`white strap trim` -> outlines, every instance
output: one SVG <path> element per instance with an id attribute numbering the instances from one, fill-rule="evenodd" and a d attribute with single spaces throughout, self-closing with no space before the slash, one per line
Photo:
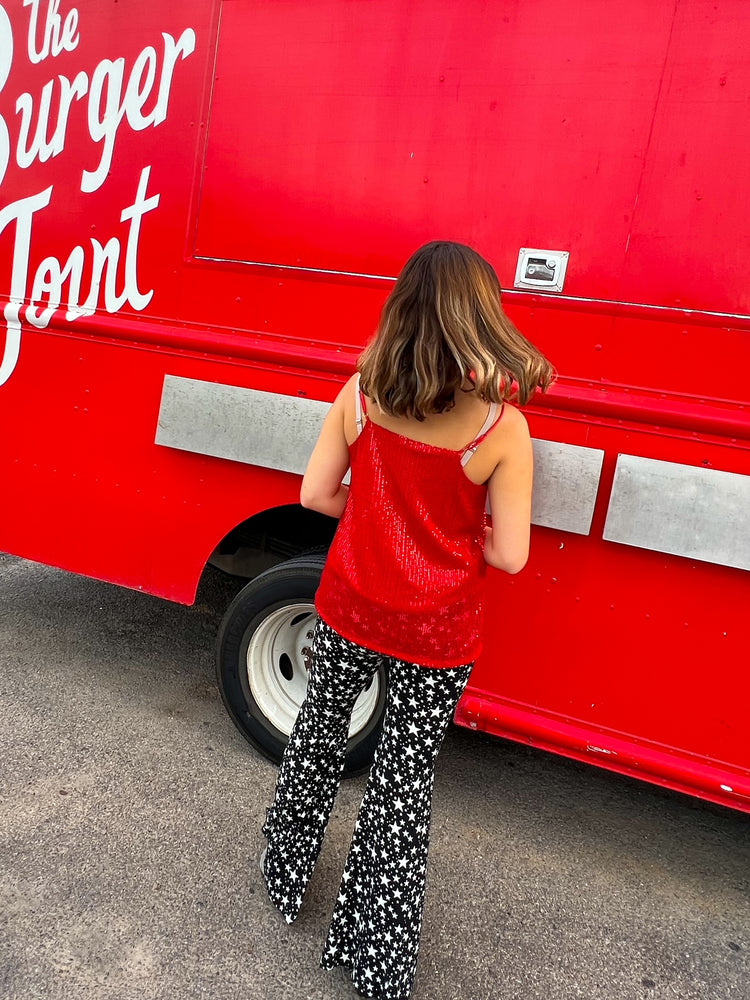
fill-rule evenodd
<path id="1" fill-rule="evenodd" d="M 361 434 L 363 429 L 362 408 L 360 392 L 360 373 L 358 373 L 355 383 L 355 414 L 357 431 L 358 435 Z"/>
<path id="2" fill-rule="evenodd" d="M 492 402 L 489 409 L 488 414 L 482 426 L 472 442 L 463 453 L 460 460 L 462 467 L 465 467 L 472 458 L 481 442 L 480 440 L 496 420 L 500 403 Z"/>
<path id="3" fill-rule="evenodd" d="M 497 402 L 491 402 L 487 417 L 480 430 L 473 441 L 477 441 L 487 432 L 494 422 L 497 416 L 499 405 Z"/>

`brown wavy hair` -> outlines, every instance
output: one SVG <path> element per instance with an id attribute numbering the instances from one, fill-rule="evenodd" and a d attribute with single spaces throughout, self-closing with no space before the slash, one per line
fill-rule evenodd
<path id="1" fill-rule="evenodd" d="M 544 356 L 519 332 L 501 308 L 501 286 L 493 267 L 472 248 L 456 242 L 438 241 L 421 246 L 405 264 L 382 310 L 376 334 L 359 359 L 362 391 L 387 414 L 424 420 L 427 414 L 443 412 L 453 407 L 455 395 L 469 381 L 483 400 L 494 403 L 512 399 L 524 406 L 538 387 L 546 391 L 554 377 L 554 369 Z"/>

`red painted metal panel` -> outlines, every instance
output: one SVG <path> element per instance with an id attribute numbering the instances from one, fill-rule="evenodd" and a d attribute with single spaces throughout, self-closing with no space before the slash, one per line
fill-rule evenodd
<path id="1" fill-rule="evenodd" d="M 63 334 L 29 332 L 24 339 L 24 363 L 35 373 L 33 396 L 23 378 L 12 378 L 3 389 L 3 411 L 16 416 L 13 436 L 3 442 L 4 510 L 0 547 L 46 563 L 188 603 L 192 601 L 199 576 L 212 550 L 231 529 L 257 511 L 298 501 L 299 482 L 296 476 L 157 447 L 154 443 L 164 372 L 212 381 L 225 381 L 231 371 L 231 383 L 274 391 L 294 391 L 295 386 L 311 395 L 322 395 L 333 387 L 312 375 L 293 377 L 278 372 L 164 353 L 156 346 L 149 349 L 109 343 L 101 338 L 73 339 Z"/>
<path id="2" fill-rule="evenodd" d="M 6 363 L 0 394 L 2 492 L 1 549 L 188 603 L 209 553 L 232 528 L 253 513 L 296 501 L 297 477 L 154 445 L 164 374 L 330 401 L 374 326 L 389 282 L 320 270 L 392 276 L 417 242 L 438 236 L 466 239 L 492 259 L 506 288 L 512 285 L 518 248 L 532 245 L 571 251 L 563 297 L 508 293 L 507 310 L 562 372 L 558 386 L 528 411 L 536 437 L 604 450 L 605 457 L 590 536 L 536 528 L 529 567 L 518 578 L 492 573 L 486 647 L 457 720 L 749 810 L 750 761 L 745 733 L 747 572 L 603 541 L 602 534 L 618 453 L 750 475 L 747 371 L 750 366 L 750 314 L 743 263 L 748 251 L 748 194 L 733 164 L 747 146 L 749 20 L 744 3 L 680 0 L 675 3 L 535 2 L 240 0 L 109 4 L 61 2 L 59 24 L 46 21 L 46 2 L 30 38 L 32 7 L 0 3 L 0 248 L 0 364 Z M 44 310 L 55 282 L 50 258 L 82 265 L 79 305 L 89 295 L 97 248 L 109 246 L 93 317 L 65 317 L 71 278 L 61 280 L 62 308 L 41 319 L 25 310 L 31 298 Z M 26 93 L 32 146 L 40 119 L 40 155 L 19 153 Z M 15 309 L 22 319 L 19 362 L 10 365 Z M 79 88 L 65 119 L 62 76 Z M 96 125 L 110 102 L 112 128 Z M 155 115 L 163 78 L 163 119 Z M 75 8 L 76 31 L 63 27 Z"/>
<path id="3" fill-rule="evenodd" d="M 705 766 L 744 765 L 745 786 L 750 789 L 744 716 L 750 687 L 745 671 L 747 635 L 745 617 L 748 589 L 748 573 L 603 541 L 601 536 L 616 453 L 621 452 L 750 474 L 750 448 L 722 440 L 712 444 L 685 431 L 655 434 L 652 426 L 598 418 L 564 420 L 554 416 L 532 418 L 532 430 L 540 436 L 605 448 L 607 455 L 590 537 L 568 535 L 536 528 L 530 561 L 523 574 L 510 578 L 491 573 L 495 595 L 487 635 L 488 648 L 472 674 L 471 687 L 485 699 L 484 718 L 498 732 L 505 712 L 524 713 L 536 728 L 571 726 L 589 730 L 589 743 L 602 746 L 598 734 L 630 740 L 632 754 L 640 745 L 670 755 L 689 754 Z M 612 767 L 619 763 L 611 757 L 597 762 Z"/>
<path id="4" fill-rule="evenodd" d="M 750 65 L 745 55 L 746 40 L 750 37 L 750 10 L 744 3 L 717 4 L 694 0 L 675 5 L 650 138 L 633 214 L 631 237 L 617 297 L 624 297 L 635 283 L 642 291 L 643 301 L 745 314 L 750 313 L 750 292 L 743 265 L 750 247 L 750 236 L 741 221 L 747 218 L 750 196 L 743 169 L 737 169 L 750 143 L 750 118 L 736 112 L 750 90 Z"/>
<path id="5" fill-rule="evenodd" d="M 471 242 L 505 266 L 505 284 L 511 281 L 519 245 L 569 248 L 574 255 L 569 277 L 570 293 L 612 298 L 617 289 L 671 26 L 671 10 L 650 4 L 607 5 L 607 32 L 591 30 L 601 14 L 601 2 L 472 3 L 468 9 L 450 0 L 410 3 L 388 0 L 376 4 L 263 0 L 253 3 L 224 0 L 196 247 L 198 255 L 393 276 L 414 247 L 440 233 Z M 587 211 L 579 211 L 584 191 Z"/>

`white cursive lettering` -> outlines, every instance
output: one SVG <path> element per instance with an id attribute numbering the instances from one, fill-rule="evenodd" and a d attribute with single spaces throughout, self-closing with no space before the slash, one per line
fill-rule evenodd
<path id="1" fill-rule="evenodd" d="M 12 65 L 13 55 L 13 36 L 11 24 L 5 9 L 0 5 L 0 93 L 4 87 Z M 3 181 L 10 157 L 10 137 L 5 119 L 0 114 L 0 185 Z"/>
<path id="2" fill-rule="evenodd" d="M 59 13 L 60 0 L 48 0 L 41 47 L 37 50 L 36 43 L 38 32 L 40 0 L 23 0 L 23 7 L 31 7 L 27 44 L 28 56 L 31 63 L 36 64 L 47 58 L 50 54 L 54 57 L 65 51 L 73 51 L 78 44 L 79 39 L 77 34 L 78 12 L 76 8 L 72 8 L 65 17 L 64 24 Z"/>
<path id="3" fill-rule="evenodd" d="M 16 103 L 16 113 L 21 115 L 18 144 L 16 151 L 16 161 L 21 168 L 28 168 L 37 158 L 41 163 L 63 151 L 70 109 L 74 100 L 80 100 L 86 93 L 88 86 L 88 78 L 82 70 L 76 76 L 72 83 L 63 75 L 58 76 L 60 87 L 60 103 L 54 133 L 48 142 L 47 135 L 49 129 L 50 107 L 54 81 L 49 81 L 42 90 L 36 129 L 33 140 L 29 141 L 33 111 L 33 100 L 30 94 L 24 93 L 19 96 Z"/>
<path id="4" fill-rule="evenodd" d="M 94 171 L 83 170 L 81 185 L 82 192 L 90 192 L 98 189 L 104 181 L 111 164 L 116 135 L 124 116 L 135 131 L 141 130 L 151 125 L 156 126 L 166 119 L 173 74 L 177 59 L 183 59 L 193 51 L 195 46 L 195 32 L 187 28 L 176 42 L 170 34 L 162 33 L 164 41 L 164 58 L 156 103 L 152 111 L 144 117 L 142 108 L 150 93 L 155 79 L 155 69 L 152 62 L 155 58 L 155 51 L 149 46 L 137 57 L 122 98 L 125 60 L 121 58 L 115 61 L 102 60 L 94 71 L 91 81 L 88 108 L 89 133 L 94 141 L 103 143 L 100 163 Z M 105 108 L 102 114 L 102 94 L 106 91 Z M 147 74 L 143 81 L 144 69 Z"/>
<path id="5" fill-rule="evenodd" d="M 16 222 L 16 231 L 11 272 L 11 283 L 9 301 L 5 306 L 6 334 L 4 353 L 0 365 L 0 385 L 4 384 L 13 372 L 16 366 L 19 354 L 21 333 L 20 311 L 26 295 L 27 274 L 30 249 L 32 216 L 37 211 L 46 207 L 49 203 L 52 192 L 52 186 L 37 194 L 15 202 L 0 211 L 0 235 L 11 222 Z"/>
<path id="6" fill-rule="evenodd" d="M 154 294 L 154 288 L 142 291 L 138 282 L 138 257 L 144 216 L 158 207 L 161 195 L 148 193 L 151 166 L 141 168 L 135 199 L 120 212 L 120 222 L 128 227 L 126 239 L 115 235 L 103 243 L 93 237 L 73 247 L 64 262 L 54 255 L 45 257 L 30 274 L 34 216 L 52 202 L 53 186 L 0 208 L 0 238 L 8 230 L 14 230 L 9 286 L 3 281 L 5 340 L 0 357 L 0 386 L 8 380 L 18 364 L 23 320 L 39 330 L 47 327 L 64 304 L 66 321 L 72 322 L 101 308 L 112 314 L 128 305 L 137 312 L 146 308 Z M 187 27 L 177 39 L 162 31 L 163 50 L 160 68 L 158 50 L 149 44 L 140 51 L 128 73 L 125 58 L 101 59 L 90 74 L 82 69 L 71 79 L 61 74 L 46 81 L 36 97 L 26 91 L 17 97 L 18 137 L 13 151 L 7 120 L 0 113 L 0 185 L 4 180 L 12 153 L 22 171 L 53 158 L 64 150 L 76 104 L 85 100 L 85 117 L 91 139 L 100 146 L 96 168 L 81 172 L 80 190 L 88 194 L 102 187 L 111 169 L 118 130 L 124 121 L 134 133 L 165 122 L 176 65 L 195 50 L 196 33 Z M 23 0 L 23 6 L 30 9 L 27 42 L 28 60 L 34 65 L 78 47 L 78 10 L 74 7 L 61 16 L 59 0 Z M 13 65 L 14 39 L 10 18 L 0 1 L 0 93 L 6 85 Z"/>
<path id="7" fill-rule="evenodd" d="M 95 313 L 102 284 L 105 311 L 115 313 L 128 303 L 136 311 L 143 310 L 151 300 L 154 291 L 141 292 L 138 286 L 137 260 L 143 215 L 158 207 L 160 195 L 147 195 L 151 167 L 147 166 L 141 172 L 134 202 L 121 211 L 120 222 L 129 223 L 122 273 L 118 275 L 123 245 L 115 235 L 104 245 L 95 238 L 90 239 L 92 251 L 89 291 L 84 303 L 80 302 L 86 256 L 84 248 L 79 245 L 74 247 L 63 265 L 55 256 L 45 257 L 34 272 L 28 306 L 23 311 L 25 320 L 38 329 L 46 328 L 64 299 L 64 286 L 67 282 L 67 308 L 65 316 L 67 321 Z M 13 256 L 10 302 L 5 307 L 6 333 L 5 351 L 0 369 L 0 386 L 6 381 L 15 369 L 19 355 L 21 334 L 21 312 L 27 293 L 32 216 L 50 203 L 52 186 L 34 196 L 20 200 L 0 211 L 0 235 L 11 222 L 16 221 L 16 233 Z M 122 282 L 121 291 L 117 290 L 118 276 Z"/>

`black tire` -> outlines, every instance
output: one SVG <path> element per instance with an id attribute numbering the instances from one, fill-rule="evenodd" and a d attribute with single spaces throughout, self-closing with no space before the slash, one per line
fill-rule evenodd
<path id="1" fill-rule="evenodd" d="M 278 764 L 306 690 L 309 656 L 305 651 L 309 646 L 315 619 L 313 602 L 325 558 L 325 553 L 308 553 L 279 564 L 260 574 L 246 585 L 231 603 L 221 623 L 217 643 L 217 678 L 223 702 L 236 726 L 252 746 L 264 756 Z M 369 770 L 380 734 L 385 707 L 386 677 L 384 668 L 373 679 L 355 706 L 346 757 L 344 776 L 353 776 Z"/>

